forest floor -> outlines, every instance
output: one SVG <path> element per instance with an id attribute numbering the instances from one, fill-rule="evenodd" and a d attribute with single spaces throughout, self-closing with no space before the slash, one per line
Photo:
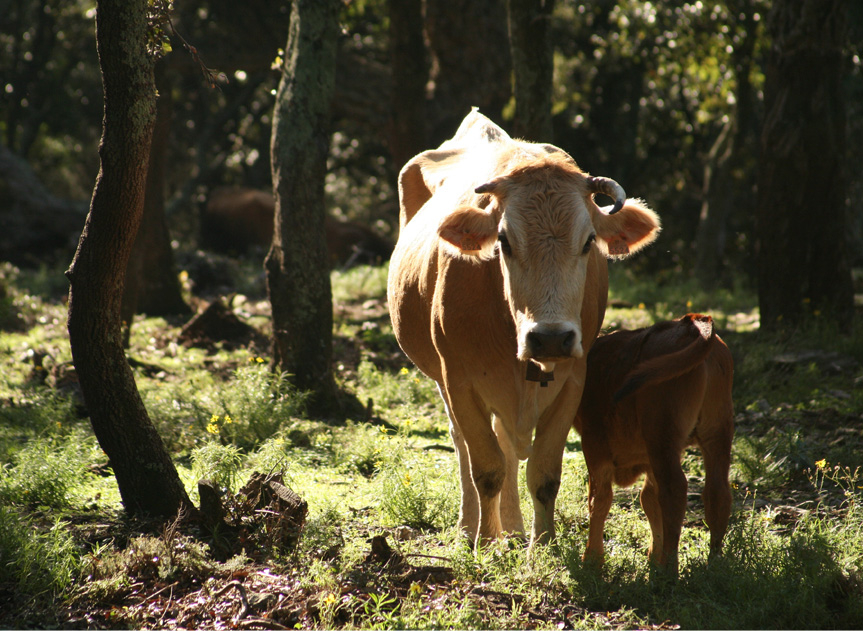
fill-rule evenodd
<path id="1" fill-rule="evenodd" d="M 122 510 L 111 471 L 95 444 L 75 392 L 64 335 L 62 300 L 33 293 L 33 281 L 6 271 L 20 328 L 3 333 L 4 380 L 0 397 L 2 452 L 0 547 L 0 627 L 223 629 L 344 628 L 717 628 L 862 627 L 863 618 L 863 334 L 843 336 L 818 323 L 791 336 L 766 338 L 757 332 L 757 311 L 733 298 L 686 298 L 687 290 L 655 290 L 641 303 L 614 281 L 605 328 L 636 327 L 695 310 L 712 312 L 735 358 L 735 441 L 731 479 L 735 507 L 724 556 L 707 563 L 700 457 L 693 451 L 683 459 L 690 490 L 678 582 L 658 580 L 644 558 L 649 535 L 635 489 L 618 489 L 606 532 L 609 559 L 600 573 L 580 563 L 587 531 L 586 474 L 576 434 L 568 442 L 555 544 L 528 554 L 521 539 L 506 539 L 474 553 L 457 532 L 457 469 L 442 409 L 432 384 L 412 367 L 393 339 L 384 297 L 385 272 L 370 269 L 334 274 L 336 332 L 334 365 L 340 385 L 359 404 L 352 419 L 309 419 L 299 409 L 273 408 L 273 383 L 260 385 L 267 353 L 269 305 L 252 289 L 234 299 L 226 312 L 254 330 L 234 330 L 235 339 L 203 329 L 184 345 L 182 323 L 144 317 L 135 323 L 130 358 L 146 403 L 196 503 L 201 499 L 195 483 L 204 473 L 211 477 L 225 517 L 217 522 L 185 516 L 166 524 L 130 518 Z M 27 470 L 21 454 L 42 454 L 47 468 L 60 460 L 83 460 L 60 499 L 31 484 L 39 475 L 60 486 L 47 472 Z M 292 494 L 289 499 L 250 483 L 256 470 L 272 475 Z M 61 561 L 71 565 L 61 587 L 32 587 L 26 577 L 55 576 Z M 48 378 L 33 386 L 34 352 L 44 355 Z M 12 545 L 56 561 L 46 569 Z M 15 539 L 13 520 L 21 520 L 34 538 Z M 268 392 L 259 400 L 247 400 L 257 386 Z M 286 414 L 274 426 L 266 425 L 275 412 Z M 56 552 L 63 542 L 71 549 L 67 559 Z M 209 299 L 194 299 L 200 312 Z"/>

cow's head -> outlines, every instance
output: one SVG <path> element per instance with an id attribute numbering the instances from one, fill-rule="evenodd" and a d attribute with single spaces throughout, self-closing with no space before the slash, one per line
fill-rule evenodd
<path id="1" fill-rule="evenodd" d="M 660 229 L 656 214 L 639 201 L 626 198 L 623 189 L 611 179 L 591 177 L 581 171 L 565 153 L 561 152 L 532 160 L 476 188 L 476 204 L 461 206 L 443 219 L 438 230 L 439 236 L 457 249 L 460 255 L 488 258 L 498 255 L 504 280 L 504 290 L 516 325 L 519 360 L 535 360 L 546 370 L 551 370 L 557 360 L 583 356 L 581 322 L 581 312 L 585 289 L 588 285 L 588 260 L 594 247 L 610 258 L 625 256 L 652 242 Z M 598 192 L 612 197 L 615 205 L 601 210 L 593 200 Z"/>

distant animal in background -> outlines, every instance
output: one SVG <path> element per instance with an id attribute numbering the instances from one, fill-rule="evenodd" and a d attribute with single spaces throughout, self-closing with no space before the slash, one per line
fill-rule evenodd
<path id="1" fill-rule="evenodd" d="M 266 251 L 270 246 L 273 232 L 275 203 L 271 192 L 245 188 L 218 188 L 213 191 L 201 211 L 201 243 L 203 248 L 223 253 L 240 254 L 258 248 Z M 325 219 L 326 238 L 331 267 L 348 267 L 359 264 L 378 264 L 389 259 L 393 249 L 393 243 L 368 227 L 354 221 L 340 221 L 328 215 Z"/>
<path id="2" fill-rule="evenodd" d="M 677 551 L 687 504 L 687 480 L 681 468 L 681 456 L 687 445 L 698 444 L 704 460 L 705 478 L 703 495 L 706 522 L 710 531 L 710 555 L 720 552 L 731 510 L 731 495 L 728 478 L 733 431 L 733 405 L 732 398 L 733 360 L 729 349 L 716 333 L 711 316 L 690 313 L 679 319 L 632 331 L 620 331 L 598 338 L 589 352 L 584 392 L 574 424 L 582 439 L 582 447 L 589 475 L 589 536 L 583 559 L 601 564 L 604 556 L 603 528 L 613 500 L 612 483 L 630 487 L 642 473 L 646 475 L 640 498 L 653 535 L 649 553 L 652 563 L 676 577 L 678 569 Z"/>

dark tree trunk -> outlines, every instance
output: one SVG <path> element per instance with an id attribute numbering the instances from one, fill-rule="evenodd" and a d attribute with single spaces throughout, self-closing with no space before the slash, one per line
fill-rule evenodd
<path id="1" fill-rule="evenodd" d="M 740 18 L 737 28 L 740 33 L 731 56 L 736 80 L 735 104 L 728 123 L 720 133 L 707 156 L 704 170 L 703 199 L 696 236 L 696 275 L 704 288 L 712 288 L 723 279 L 726 268 L 725 250 L 731 223 L 746 225 L 754 214 L 755 198 L 755 171 L 753 157 L 757 152 L 753 139 L 754 135 L 753 91 L 750 77 L 756 40 L 759 36 L 756 18 L 756 8 L 752 0 L 737 0 L 728 3 L 729 9 Z"/>
<path id="2" fill-rule="evenodd" d="M 507 0 L 510 47 L 514 79 L 515 115 L 512 132 L 518 137 L 534 141 L 553 142 L 553 136 L 551 112 L 553 73 L 553 48 L 550 35 L 551 26 L 550 22 L 554 6 L 554 0 Z"/>
<path id="3" fill-rule="evenodd" d="M 141 313 L 156 316 L 188 314 L 192 311 L 182 298 L 180 285 L 174 264 L 173 253 L 165 215 L 165 189 L 166 157 L 170 140 L 173 105 L 170 82 L 165 75 L 165 64 L 158 62 L 155 71 L 155 81 L 158 94 L 156 105 L 156 117 L 153 131 L 146 182 L 143 214 L 127 268 L 122 308 L 122 318 L 124 325 L 124 345 L 128 347 L 128 338 L 134 314 Z"/>
<path id="4" fill-rule="evenodd" d="M 849 327 L 853 316 L 853 288 L 847 246 L 845 107 L 842 82 L 845 61 L 843 53 L 847 16 L 847 0 L 776 0 L 767 23 L 772 37 L 765 86 L 765 120 L 762 133 L 757 216 L 759 302 L 762 328 L 773 331 L 796 323 L 810 310 L 835 321 L 842 327 Z"/>
<path id="5" fill-rule="evenodd" d="M 511 59 L 509 53 L 505 5 L 499 0 L 426 0 L 426 31 L 430 52 L 430 75 L 432 91 L 429 107 L 429 145 L 436 146 L 453 135 L 464 116 L 476 105 L 490 119 L 501 122 L 503 109 L 511 97 Z"/>
<path id="6" fill-rule="evenodd" d="M 331 368 L 332 344 L 332 301 L 325 231 L 324 184 L 329 143 L 328 125 L 334 81 L 339 5 L 339 0 L 294 0 L 284 64 L 276 100 L 271 145 L 272 172 L 276 206 L 273 242 L 265 262 L 269 296 L 273 315 L 273 360 L 276 367 L 290 374 L 295 385 L 301 390 L 312 391 L 312 407 L 322 410 L 333 405 L 335 389 Z"/>
<path id="7" fill-rule="evenodd" d="M 171 517 L 191 504 L 174 466 L 143 405 L 122 347 L 120 311 L 125 271 L 142 213 L 149 152 L 155 114 L 155 91 L 152 62 L 147 55 L 147 0 L 99 0 L 97 7 L 97 43 L 103 79 L 105 108 L 102 139 L 99 150 L 101 163 L 86 223 L 68 274 L 70 282 L 68 326 L 73 359 L 96 437 L 110 460 L 127 513 Z"/>
<path id="8" fill-rule="evenodd" d="M 428 148 L 426 137 L 426 86 L 429 74 L 423 31 L 422 0 L 389 0 L 390 30 L 390 54 L 393 80 L 392 101 L 392 121 L 390 147 L 397 171 L 415 155 Z"/>

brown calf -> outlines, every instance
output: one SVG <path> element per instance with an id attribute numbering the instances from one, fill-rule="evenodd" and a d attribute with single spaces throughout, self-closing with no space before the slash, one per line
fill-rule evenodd
<path id="1" fill-rule="evenodd" d="M 733 428 L 732 380 L 733 362 L 730 351 L 715 331 L 710 316 L 689 314 L 679 319 L 632 331 L 620 331 L 598 338 L 589 352 L 587 376 L 583 395 L 574 425 L 582 438 L 582 447 L 588 469 L 590 524 L 584 559 L 601 565 L 603 557 L 603 527 L 612 503 L 612 483 L 630 487 L 642 473 L 647 473 L 640 497 L 652 531 L 651 562 L 677 576 L 677 550 L 687 503 L 687 481 L 680 464 L 682 452 L 689 445 L 697 444 L 702 452 L 706 474 L 703 495 L 705 518 L 711 534 L 710 555 L 720 552 L 731 509 L 731 496 L 728 479 Z"/>

